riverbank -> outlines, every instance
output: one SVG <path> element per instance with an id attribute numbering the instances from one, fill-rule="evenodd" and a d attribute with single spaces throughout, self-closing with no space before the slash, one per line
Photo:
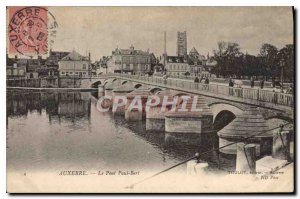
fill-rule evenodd
<path id="1" fill-rule="evenodd" d="M 96 88 L 44 88 L 26 87 L 6 87 L 6 90 L 9 91 L 26 91 L 43 92 L 72 92 L 76 91 L 85 92 L 98 91 L 98 89 Z"/>

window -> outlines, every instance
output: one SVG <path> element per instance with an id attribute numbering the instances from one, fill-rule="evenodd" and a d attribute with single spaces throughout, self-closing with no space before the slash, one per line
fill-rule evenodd
<path id="1" fill-rule="evenodd" d="M 81 73 L 85 75 L 86 73 L 87 72 L 83 72 Z"/>
<path id="2" fill-rule="evenodd" d="M 86 69 L 86 64 L 83 64 L 83 69 Z"/>
<path id="3" fill-rule="evenodd" d="M 78 74 L 78 72 L 75 72 L 75 74 Z"/>
<path id="4" fill-rule="evenodd" d="M 65 72 L 61 72 L 61 74 L 65 74 Z"/>

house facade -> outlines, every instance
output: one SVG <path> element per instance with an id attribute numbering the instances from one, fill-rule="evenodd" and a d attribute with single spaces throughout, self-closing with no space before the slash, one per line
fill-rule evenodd
<path id="1" fill-rule="evenodd" d="M 189 65 L 188 60 L 183 57 L 175 56 L 166 56 L 165 69 L 167 73 L 167 75 L 174 76 L 181 76 L 187 74 L 185 73 L 190 71 L 190 69 Z"/>
<path id="2" fill-rule="evenodd" d="M 189 58 L 190 72 L 191 76 L 197 76 L 202 77 L 206 76 L 205 70 L 206 72 L 205 64 L 206 66 L 206 60 L 205 56 L 199 54 L 195 47 L 193 47 L 189 53 Z"/>
<path id="3" fill-rule="evenodd" d="M 58 74 L 58 69 L 59 67 L 58 62 L 63 58 L 69 54 L 71 52 L 59 51 L 53 51 L 50 48 L 49 57 L 47 57 L 45 65 L 47 74 L 50 76 L 57 76 Z"/>
<path id="4" fill-rule="evenodd" d="M 136 51 L 132 45 L 129 49 L 119 49 L 117 48 L 116 50 L 112 52 L 112 56 L 110 58 L 107 62 L 108 72 L 118 73 L 141 74 L 144 74 L 151 71 L 151 63 L 154 59 L 153 58 L 154 55 L 148 51 L 137 50 Z"/>
<path id="5" fill-rule="evenodd" d="M 40 56 L 39 55 L 37 59 L 30 57 L 32 58 L 18 58 L 18 56 L 16 56 L 13 58 L 9 58 L 7 54 L 7 58 L 6 75 L 8 78 L 38 78 L 40 69 L 44 66 L 45 62 L 45 60 Z"/>
<path id="6" fill-rule="evenodd" d="M 86 77 L 90 76 L 90 72 L 91 62 L 89 57 L 86 57 L 81 55 L 75 51 L 74 50 L 66 56 L 61 59 L 58 63 L 59 67 L 58 69 L 60 77 L 61 76 L 71 76 L 82 77 Z"/>

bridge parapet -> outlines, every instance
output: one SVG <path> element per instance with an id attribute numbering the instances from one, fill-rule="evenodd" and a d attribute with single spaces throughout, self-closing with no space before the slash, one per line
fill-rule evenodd
<path id="1" fill-rule="evenodd" d="M 210 84 L 196 83 L 179 79 L 165 79 L 158 77 L 150 76 L 152 77 L 143 76 L 122 74 L 118 74 L 117 76 L 133 80 L 137 80 L 143 83 L 153 83 L 158 86 L 165 87 L 173 87 L 193 91 L 198 91 L 203 92 L 200 94 L 210 93 L 215 94 L 219 96 L 224 96 L 238 98 L 242 99 L 247 100 L 270 103 L 276 105 L 281 105 L 287 107 L 294 107 L 294 97 L 292 94 L 288 94 L 270 91 L 260 89 L 246 88 L 231 87 L 223 85 L 214 84 Z"/>

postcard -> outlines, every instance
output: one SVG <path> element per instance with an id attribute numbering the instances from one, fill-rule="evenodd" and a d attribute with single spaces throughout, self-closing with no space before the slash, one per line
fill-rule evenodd
<path id="1" fill-rule="evenodd" d="M 6 11 L 6 122 L 7 193 L 293 193 L 295 183 L 294 140 L 295 103 L 294 13 L 294 7 L 111 7 L 7 6 Z"/>

